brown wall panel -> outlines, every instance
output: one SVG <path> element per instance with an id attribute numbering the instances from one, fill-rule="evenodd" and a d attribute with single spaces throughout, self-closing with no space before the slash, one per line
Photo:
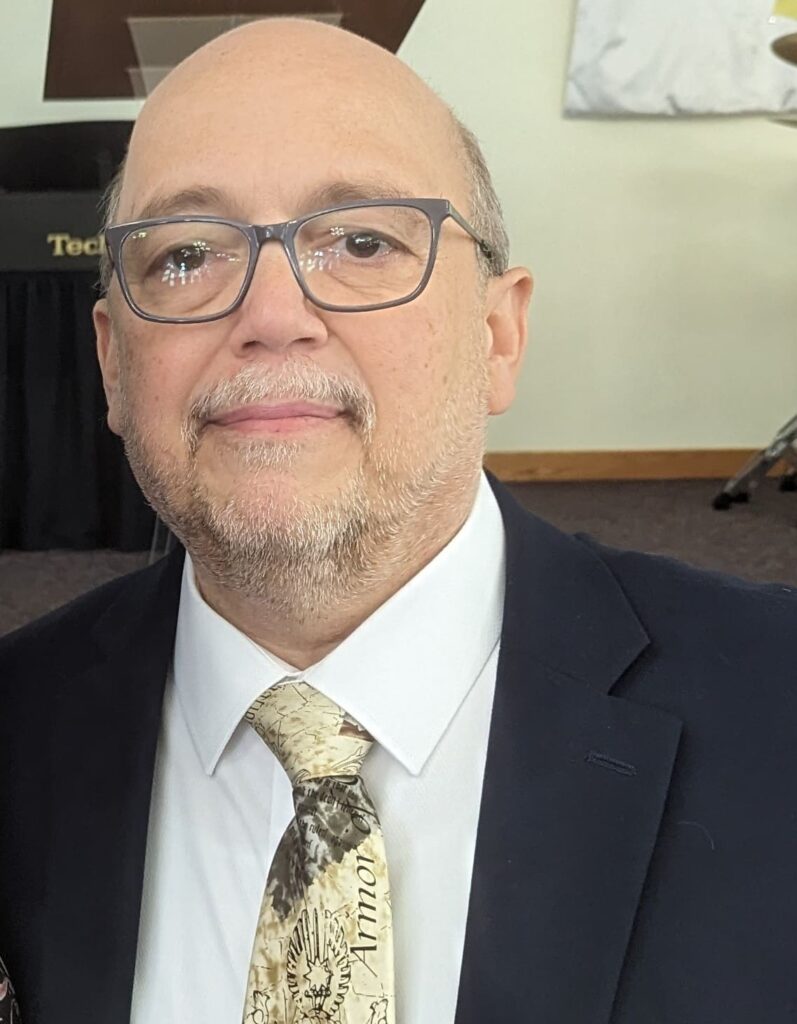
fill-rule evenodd
<path id="1" fill-rule="evenodd" d="M 53 0 L 44 99 L 90 99 L 132 97 L 133 92 L 126 68 L 137 65 L 136 55 L 126 21 L 130 17 L 189 17 L 223 15 L 299 15 L 309 13 L 342 13 L 342 26 L 395 52 L 398 48 L 422 6 L 422 0 L 346 0 L 199 0 Z"/>

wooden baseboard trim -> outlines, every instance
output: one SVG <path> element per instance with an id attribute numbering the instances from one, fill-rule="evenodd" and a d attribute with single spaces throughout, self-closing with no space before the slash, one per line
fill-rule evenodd
<path id="1" fill-rule="evenodd" d="M 727 479 L 739 472 L 743 465 L 757 453 L 758 449 L 690 450 L 543 452 L 492 452 L 485 455 L 484 465 L 504 482 L 540 482 L 704 479 Z M 781 464 L 771 469 L 770 476 L 785 471 Z"/>

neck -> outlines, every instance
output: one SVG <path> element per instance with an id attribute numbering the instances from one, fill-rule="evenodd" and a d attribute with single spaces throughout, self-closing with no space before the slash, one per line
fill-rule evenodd
<path id="1" fill-rule="evenodd" d="M 473 505 L 478 484 L 478 477 L 457 499 L 446 503 L 445 511 L 436 508 L 434 522 L 422 521 L 424 509 L 395 536 L 386 541 L 370 558 L 371 568 L 366 577 L 349 584 L 309 617 L 301 613 L 294 613 L 278 600 L 270 600 L 268 596 L 256 599 L 226 587 L 195 558 L 193 562 L 198 588 L 203 598 L 214 610 L 257 644 L 298 669 L 303 670 L 318 662 L 333 650 L 378 608 L 411 579 L 447 545 L 463 525 Z"/>

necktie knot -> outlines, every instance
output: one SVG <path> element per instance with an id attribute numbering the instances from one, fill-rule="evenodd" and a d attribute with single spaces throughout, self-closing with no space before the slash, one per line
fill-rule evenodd
<path id="1" fill-rule="evenodd" d="M 290 681 L 272 687 L 255 700 L 244 716 L 279 760 L 294 786 L 308 779 L 359 775 L 364 760 L 374 739 L 350 716 L 334 702 L 304 681 Z"/>

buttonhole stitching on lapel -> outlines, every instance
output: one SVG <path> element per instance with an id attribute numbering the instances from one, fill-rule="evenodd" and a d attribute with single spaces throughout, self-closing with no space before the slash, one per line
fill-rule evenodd
<path id="1" fill-rule="evenodd" d="M 637 775 L 637 770 L 634 765 L 613 758 L 607 755 L 594 751 L 589 751 L 584 759 L 588 762 L 609 769 L 624 775 Z"/>

